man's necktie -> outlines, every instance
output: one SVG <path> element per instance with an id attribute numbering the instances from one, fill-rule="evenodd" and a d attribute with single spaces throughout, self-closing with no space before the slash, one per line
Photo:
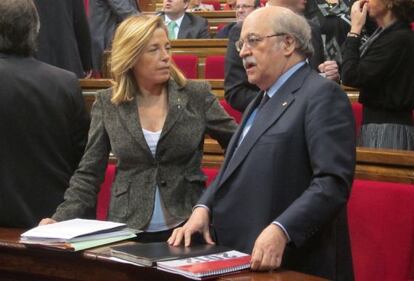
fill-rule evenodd
<path id="1" fill-rule="evenodd" d="M 168 36 L 170 40 L 172 40 L 176 39 L 175 30 L 176 25 L 177 27 L 177 23 L 174 21 L 170 21 L 168 24 Z"/>
<path id="2" fill-rule="evenodd" d="M 264 92 L 261 100 L 258 106 L 257 105 L 257 110 L 260 110 L 264 105 L 270 98 L 267 94 L 267 92 Z"/>

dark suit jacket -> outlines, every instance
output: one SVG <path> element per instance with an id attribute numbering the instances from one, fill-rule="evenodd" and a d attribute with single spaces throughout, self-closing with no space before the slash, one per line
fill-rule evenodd
<path id="1" fill-rule="evenodd" d="M 41 24 L 38 41 L 38 50 L 36 55 L 39 60 L 73 72 L 80 78 L 85 77 L 85 71 L 92 69 L 91 38 L 89 30 L 88 23 L 85 13 L 83 0 L 35 0 L 34 2 L 39 14 Z"/>
<path id="2" fill-rule="evenodd" d="M 231 30 L 237 23 L 236 22 L 232 22 L 223 27 L 220 31 L 217 32 L 216 37 L 217 38 L 228 38 Z M 238 40 L 237 38 L 236 41 Z"/>
<path id="3" fill-rule="evenodd" d="M 355 163 L 355 147 L 354 122 L 350 104 L 346 95 L 337 84 L 321 77 L 306 64 L 297 71 L 263 107 L 257 115 L 252 127 L 235 152 L 235 147 L 247 118 L 256 106 L 260 98 L 256 98 L 247 109 L 241 125 L 232 138 L 221 170 L 216 180 L 207 190 L 198 203 L 209 207 L 211 211 L 212 224 L 218 243 L 246 252 L 250 252 L 259 233 L 275 219 L 285 227 L 291 239 L 285 251 L 282 267 L 323 277 L 333 280 L 352 280 L 352 265 L 346 218 L 346 205 L 352 183 Z"/>
<path id="4" fill-rule="evenodd" d="M 244 112 L 248 104 L 256 97 L 259 90 L 255 85 L 249 83 L 242 61 L 235 47 L 235 42 L 239 40 L 241 29 L 241 24 L 236 24 L 230 31 L 227 51 L 226 55 L 225 74 L 224 87 L 226 100 L 232 107 L 241 112 Z M 308 60 L 313 69 L 317 69 L 318 65 L 324 61 L 323 49 L 323 45 L 320 30 L 315 24 L 310 23 L 312 34 L 312 45 L 314 49 L 314 55 Z"/>
<path id="5" fill-rule="evenodd" d="M 65 194 L 65 202 L 60 205 L 53 217 L 56 221 L 79 217 L 94 217 L 96 199 L 100 184 L 103 180 L 110 149 L 117 158 L 117 173 L 111 189 L 111 199 L 108 220 L 123 222 L 136 229 L 140 229 L 147 225 L 152 216 L 154 206 L 156 185 L 159 187 L 161 197 L 167 210 L 172 216 L 184 220 L 190 215 L 192 207 L 198 200 L 204 188 L 205 177 L 201 170 L 201 163 L 205 133 L 218 140 L 223 147 L 227 145 L 236 127 L 235 123 L 222 108 L 206 83 L 188 81 L 187 86 L 181 88 L 171 79 L 168 89 L 169 111 L 157 147 L 154 159 L 145 140 L 137 113 L 136 99 L 117 106 L 111 103 L 112 88 L 99 93 L 92 110 L 92 120 L 87 147 L 78 169 L 70 181 L 70 187 Z"/>
<path id="6" fill-rule="evenodd" d="M 208 26 L 208 22 L 205 18 L 186 12 L 181 23 L 178 34 L 177 39 L 191 39 L 206 38 L 210 38 Z M 158 14 L 165 20 L 165 13 L 162 12 Z"/>
<path id="7" fill-rule="evenodd" d="M 29 57 L 20 57 L 0 53 L 0 162 L 0 226 L 29 228 L 37 225 L 41 218 L 48 217 L 63 200 L 63 194 L 69 184 L 69 180 L 78 164 L 83 153 L 86 142 L 89 123 L 89 117 L 85 109 L 84 103 L 78 81 L 73 73 L 51 66 Z"/>
<path id="8" fill-rule="evenodd" d="M 136 0 L 89 0 L 90 22 L 89 20 L 92 39 L 93 65 L 94 69 L 99 71 L 102 67 L 102 55 L 105 49 L 110 49 L 115 30 L 118 24 L 128 17 L 139 12 Z"/>

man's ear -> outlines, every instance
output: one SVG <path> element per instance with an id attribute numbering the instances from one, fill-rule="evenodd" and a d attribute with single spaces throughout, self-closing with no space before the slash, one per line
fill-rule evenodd
<path id="1" fill-rule="evenodd" d="M 190 0 L 183 0 L 185 5 L 184 7 L 184 11 L 187 10 L 188 7 L 190 3 Z"/>
<path id="2" fill-rule="evenodd" d="M 282 44 L 282 48 L 285 56 L 289 56 L 293 54 L 296 48 L 296 42 L 294 38 L 290 36 L 286 36 L 284 40 L 283 40 L 281 44 Z"/>

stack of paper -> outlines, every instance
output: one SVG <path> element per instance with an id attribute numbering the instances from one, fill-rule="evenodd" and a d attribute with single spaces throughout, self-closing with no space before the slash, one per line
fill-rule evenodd
<path id="1" fill-rule="evenodd" d="M 135 237 L 134 231 L 128 229 L 124 223 L 118 223 L 106 221 L 79 219 L 71 219 L 73 220 L 64 221 L 52 224 L 44 225 L 36 227 L 22 234 L 20 241 L 22 243 L 63 250 L 77 251 L 123 240 Z"/>

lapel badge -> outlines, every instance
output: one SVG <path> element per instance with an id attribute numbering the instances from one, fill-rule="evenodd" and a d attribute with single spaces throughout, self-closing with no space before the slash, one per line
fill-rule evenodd
<path id="1" fill-rule="evenodd" d="M 282 103 L 282 106 L 285 106 L 289 103 L 287 102 L 286 101 Z"/>

